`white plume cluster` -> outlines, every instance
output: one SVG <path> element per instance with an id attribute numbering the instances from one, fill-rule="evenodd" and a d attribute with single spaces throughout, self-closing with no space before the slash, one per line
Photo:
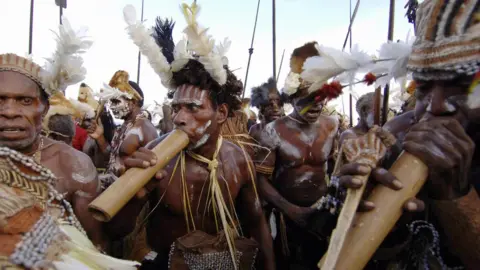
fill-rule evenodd
<path id="1" fill-rule="evenodd" d="M 47 59 L 44 69 L 41 74 L 42 79 L 42 83 L 46 90 L 48 95 L 52 95 L 56 91 L 60 91 L 64 92 L 69 85 L 72 85 L 84 80 L 86 74 L 86 70 L 83 66 L 83 60 L 80 55 L 86 52 L 91 47 L 93 43 L 87 36 L 87 28 L 82 28 L 76 31 L 71 26 L 67 18 L 66 17 L 62 17 L 63 24 L 59 26 L 59 31 L 56 35 L 56 41 L 57 43 L 56 50 L 52 57 Z"/>
<path id="2" fill-rule="evenodd" d="M 133 96 L 125 92 L 123 92 L 116 88 L 112 87 L 107 84 L 104 84 L 103 88 L 98 92 L 93 93 L 97 97 L 102 101 L 108 101 L 112 99 L 117 99 L 123 96 L 127 98 L 127 99 L 131 99 L 134 97 Z"/>
<path id="3" fill-rule="evenodd" d="M 147 57 L 150 65 L 161 79 L 162 83 L 165 87 L 170 88 L 170 84 L 172 76 L 171 66 L 163 54 L 162 49 L 155 41 L 151 35 L 151 31 L 147 30 L 141 21 L 137 20 L 136 11 L 132 5 L 126 5 L 123 11 L 124 15 L 124 19 L 127 24 L 127 31 L 130 37 L 137 46 L 142 54 Z"/>

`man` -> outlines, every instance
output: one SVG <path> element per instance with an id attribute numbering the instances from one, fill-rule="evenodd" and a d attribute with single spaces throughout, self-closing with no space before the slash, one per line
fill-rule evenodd
<path id="1" fill-rule="evenodd" d="M 279 93 L 277 89 L 276 82 L 273 78 L 269 78 L 268 81 L 260 86 L 252 88 L 251 95 L 251 99 L 250 103 L 252 107 L 258 108 L 261 122 L 252 126 L 249 131 L 250 135 L 254 138 L 258 140 L 261 132 L 267 124 L 283 116 L 284 116 L 283 106 L 284 102 L 284 97 Z"/>
<path id="2" fill-rule="evenodd" d="M 242 256 L 232 263 L 232 258 L 239 251 L 245 254 L 254 254 L 258 244 L 259 253 L 257 257 L 263 264 L 262 269 L 275 269 L 271 240 L 265 218 L 255 191 L 255 175 L 249 172 L 253 166 L 250 159 L 236 146 L 220 137 L 220 127 L 234 111 L 240 108 L 241 83 L 229 69 L 220 62 L 215 62 L 215 70 L 207 69 L 201 62 L 208 56 L 214 54 L 214 58 L 208 60 L 222 59 L 214 52 L 195 51 L 177 71 L 170 73 L 169 64 L 182 58 L 173 58 L 173 47 L 162 46 L 163 52 L 168 62 L 160 75 L 163 83 L 170 86 L 173 112 L 172 116 L 175 127 L 185 132 L 190 140 L 189 147 L 173 158 L 164 169 L 156 174 L 157 179 L 152 186 L 142 191 L 148 195 L 142 199 L 135 198 L 110 222 L 112 227 L 109 231 L 121 235 L 133 229 L 132 219 L 147 200 L 155 207 L 148 219 L 147 228 L 148 243 L 158 254 L 154 260 L 155 266 L 151 269 L 165 269 L 171 262 L 170 269 L 177 269 L 179 264 L 186 268 L 202 267 L 206 269 L 250 269 L 256 258 L 249 256 Z M 145 167 L 156 163 L 155 156 L 151 151 L 141 148 L 135 152 L 136 146 L 124 144 L 123 149 L 128 157 L 125 161 L 126 167 Z M 187 27 L 188 41 L 192 48 L 198 48 L 197 30 L 198 26 L 194 18 Z M 210 243 L 195 237 L 199 232 L 208 239 L 215 238 L 219 243 L 204 249 Z M 149 150 L 155 147 L 165 137 L 161 137 L 147 146 Z M 158 45 L 169 37 L 155 35 Z M 186 8 L 185 12 L 196 10 L 194 2 L 193 7 Z M 195 243 L 198 249 L 187 243 Z M 148 40 L 150 36 L 146 35 L 142 37 Z M 246 238 L 251 236 L 255 241 Z M 134 9 L 130 5 L 125 8 Z"/>
<path id="3" fill-rule="evenodd" d="M 327 185 L 326 178 L 328 157 L 333 150 L 333 144 L 338 128 L 338 120 L 333 117 L 327 116 L 321 113 L 327 99 L 315 99 L 315 93 L 308 93 L 309 84 L 305 81 L 295 88 L 285 91 L 288 87 L 284 87 L 284 93 L 288 96 L 288 100 L 293 106 L 294 110 L 290 115 L 280 118 L 266 125 L 260 137 L 260 142 L 271 151 L 266 160 L 265 164 L 257 167 L 260 189 L 264 199 L 280 213 L 280 222 L 279 231 L 286 231 L 276 238 L 277 257 L 284 254 L 277 264 L 280 269 L 297 269 L 294 267 L 304 267 L 308 269 L 313 269 L 320 258 L 323 249 L 327 245 L 323 238 L 323 243 L 307 231 L 306 227 L 310 217 L 315 210 L 312 206 L 327 193 Z M 303 69 L 303 64 L 308 57 L 319 56 L 314 41 L 294 50 L 291 57 L 290 64 L 291 69 L 289 77 L 302 73 Z M 273 107 L 278 112 L 280 103 L 278 99 L 273 101 Z"/>
<path id="4" fill-rule="evenodd" d="M 102 237 L 99 223 L 95 221 L 87 210 L 87 205 L 96 197 L 99 187 L 96 171 L 89 157 L 66 144 L 55 141 L 41 135 L 43 118 L 47 113 L 49 108 L 47 88 L 42 85 L 41 67 L 29 60 L 13 54 L 2 54 L 0 58 L 0 146 L 8 147 L 29 156 L 34 157 L 37 162 L 51 170 L 59 180 L 54 186 L 60 193 L 65 194 L 65 198 L 71 203 L 75 213 L 92 240 L 96 244 L 102 244 Z"/>
<path id="5" fill-rule="evenodd" d="M 446 267 L 463 265 L 467 269 L 476 269 L 480 263 L 480 211 L 478 207 L 480 200 L 478 194 L 472 186 L 473 182 L 478 178 L 480 152 L 475 146 L 479 141 L 478 133 L 480 113 L 478 102 L 470 92 L 474 92 L 474 75 L 479 72 L 480 54 L 480 38 L 479 23 L 480 1 L 455 1 L 425 0 L 419 6 L 417 14 L 416 38 L 408 63 L 408 67 L 417 83 L 415 116 L 403 141 L 403 149 L 421 159 L 429 167 L 429 175 L 424 190 L 427 196 L 430 227 L 440 231 L 431 230 L 436 234 L 435 241 L 427 240 L 415 246 L 415 240 L 422 240 L 421 233 L 412 232 L 412 245 L 405 247 L 408 255 L 402 262 L 401 268 L 415 267 L 429 268 L 439 264 Z M 351 175 L 361 174 L 351 165 L 342 169 L 341 181 L 353 187 Z M 380 181 L 392 183 L 395 177 L 380 167 L 381 173 L 374 173 Z M 440 254 L 434 250 L 441 248 Z M 413 209 L 420 206 L 412 204 Z M 415 251 L 408 254 L 408 250 Z"/>
<path id="6" fill-rule="evenodd" d="M 358 137 L 363 135 L 367 133 L 374 125 L 374 106 L 375 92 L 371 92 L 361 96 L 358 100 L 356 104 L 356 110 L 359 116 L 359 120 L 357 125 L 343 132 L 340 136 L 340 146 L 344 140 Z"/>
<path id="7" fill-rule="evenodd" d="M 124 120 L 124 123 L 116 129 L 111 144 L 108 143 L 103 133 L 103 126 L 100 120 L 96 125 L 92 125 L 89 129 L 90 135 L 96 142 L 103 154 L 109 156 L 109 160 L 106 172 L 106 176 L 102 178 L 102 183 L 103 189 L 107 188 L 115 179 L 119 174 L 122 169 L 122 165 L 119 159 L 119 150 L 122 143 L 126 141 L 133 142 L 138 142 L 142 147 L 151 141 L 158 137 L 156 130 L 152 123 L 145 116 L 142 112 L 143 100 L 143 93 L 140 87 L 134 82 L 129 80 L 129 74 L 125 71 L 120 70 L 115 73 L 109 83 L 110 91 L 114 91 L 114 95 L 109 101 L 111 110 L 115 118 Z"/>

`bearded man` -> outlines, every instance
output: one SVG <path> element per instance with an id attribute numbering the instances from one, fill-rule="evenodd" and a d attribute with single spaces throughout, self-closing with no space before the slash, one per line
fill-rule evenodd
<path id="1" fill-rule="evenodd" d="M 340 136 L 340 146 L 344 140 L 349 139 L 355 138 L 361 136 L 365 134 L 373 127 L 374 123 L 374 106 L 375 92 L 371 92 L 361 96 L 358 100 L 356 104 L 356 110 L 359 116 L 359 120 L 357 125 L 343 132 Z"/>
<path id="2" fill-rule="evenodd" d="M 277 264 L 282 269 L 297 269 L 294 267 L 306 267 L 313 270 L 321 255 L 321 249 L 327 245 L 323 238 L 323 243 L 307 231 L 306 227 L 310 217 L 316 210 L 311 207 L 327 193 L 327 184 L 326 180 L 327 168 L 327 162 L 333 149 L 333 144 L 339 125 L 338 120 L 333 117 L 322 114 L 322 109 L 328 99 L 337 97 L 331 96 L 319 99 L 314 97 L 318 92 L 312 93 L 308 91 L 309 85 L 305 82 L 293 87 L 289 87 L 287 82 L 283 90 L 294 109 L 290 115 L 278 119 L 266 125 L 260 137 L 262 145 L 269 148 L 271 152 L 266 158 L 266 162 L 262 165 L 257 165 L 259 186 L 264 199 L 274 208 L 274 212 L 280 212 L 278 231 L 284 231 L 276 239 L 277 258 L 283 255 Z M 290 62 L 291 70 L 287 80 L 301 73 L 303 64 L 308 57 L 319 56 L 315 41 L 293 50 Z M 277 109 L 277 104 L 272 107 Z"/>
<path id="3" fill-rule="evenodd" d="M 48 96 L 53 94 L 42 82 L 41 72 L 44 72 L 41 67 L 29 60 L 13 54 L 2 54 L 0 58 L 0 146 L 7 147 L 18 151 L 25 155 L 34 157 L 37 162 L 51 170 L 59 180 L 54 186 L 60 193 L 64 193 L 66 198 L 72 205 L 75 213 L 92 240 L 97 244 L 102 244 L 102 237 L 99 223 L 87 212 L 87 206 L 97 195 L 99 188 L 96 170 L 89 157 L 66 144 L 48 138 L 41 135 L 43 117 L 47 114 L 49 107 Z"/>
<path id="4" fill-rule="evenodd" d="M 480 153 L 475 146 L 479 141 L 480 105 L 478 81 L 480 61 L 480 22 L 479 17 L 480 1 L 456 1 L 426 0 L 419 5 L 417 15 L 416 37 L 407 66 L 417 84 L 414 116 L 403 140 L 402 149 L 421 159 L 428 166 L 429 172 L 428 179 L 423 191 L 426 195 L 425 202 L 428 206 L 428 224 L 424 227 L 429 235 L 424 235 L 419 228 L 412 227 L 411 243 L 405 246 L 404 256 L 400 258 L 399 267 L 404 269 L 413 268 L 431 268 L 440 265 L 444 268 L 448 266 L 463 266 L 467 269 L 476 269 L 480 264 L 480 211 L 478 206 L 480 202 L 478 194 L 472 186 L 478 177 L 480 165 Z M 342 168 L 340 181 L 352 188 L 359 187 L 361 183 L 352 184 L 352 175 L 361 174 L 354 163 Z M 385 183 L 393 183 L 396 179 L 382 167 L 372 173 Z M 423 204 L 410 204 L 415 209 L 423 208 Z M 429 240 L 432 232 L 435 236 L 433 240 Z M 402 128 L 397 130 L 405 130 L 405 124 Z M 390 123 L 392 129 L 397 128 Z M 400 183 L 396 188 L 402 188 Z"/>
<path id="5" fill-rule="evenodd" d="M 283 106 L 284 102 L 284 97 L 278 92 L 275 79 L 269 78 L 267 82 L 257 87 L 252 88 L 251 95 L 251 99 L 250 103 L 252 107 L 258 108 L 261 122 L 252 126 L 249 130 L 250 135 L 254 138 L 258 140 L 261 132 L 265 127 L 269 123 L 283 116 L 284 116 Z"/>
<path id="6" fill-rule="evenodd" d="M 257 245 L 262 269 L 275 269 L 273 255 L 271 238 L 255 187 L 255 175 L 249 173 L 253 167 L 250 158 L 237 146 L 220 136 L 220 127 L 241 105 L 242 84 L 226 66 L 226 58 L 219 57 L 216 52 L 199 50 L 190 55 L 178 55 L 175 59 L 173 53 L 176 49 L 165 40 L 171 40 L 171 31 L 158 31 L 163 21 L 157 18 L 157 25 L 154 30 L 156 43 L 161 46 L 165 59 L 161 73 L 157 70 L 164 84 L 170 88 L 171 105 L 173 109 L 172 117 L 175 128 L 184 131 L 190 139 L 189 147 L 181 152 L 161 171 L 157 172 L 156 176 L 159 181 L 155 181 L 141 192 L 147 197 L 132 199 L 127 205 L 110 223 L 112 227 L 109 231 L 121 235 L 133 229 L 133 220 L 144 203 L 149 200 L 151 205 L 156 205 L 148 219 L 147 228 L 147 237 L 149 245 L 158 255 L 153 259 L 154 269 L 182 269 L 198 267 L 209 269 L 250 269 L 255 261 Z M 126 167 L 144 167 L 157 163 L 155 154 L 145 147 L 133 152 L 138 146 L 124 144 L 121 149 L 129 156 L 125 161 Z M 193 38 L 199 35 L 206 35 L 205 31 L 197 32 L 199 28 L 195 18 L 189 21 L 186 32 L 191 49 L 200 48 L 198 42 L 209 37 Z M 151 36 L 146 32 L 130 36 L 142 37 L 143 42 L 150 42 Z M 184 62 L 173 73 L 169 67 L 175 60 Z M 152 149 L 166 137 L 162 137 L 147 145 L 148 149 Z M 214 70 L 204 66 L 201 61 L 213 61 Z M 126 6 L 124 14 L 134 14 L 133 6 Z M 195 2 L 191 7 L 185 8 L 184 12 L 194 12 L 197 8 Z M 127 18 L 127 24 L 138 26 L 139 22 Z M 212 194 L 217 194 L 217 199 L 212 199 Z M 251 236 L 255 241 L 247 239 Z M 216 185 L 219 189 L 213 190 Z"/>

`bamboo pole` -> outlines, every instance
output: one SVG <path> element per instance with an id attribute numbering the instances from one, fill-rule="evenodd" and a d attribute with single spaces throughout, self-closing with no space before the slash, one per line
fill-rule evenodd
<path id="1" fill-rule="evenodd" d="M 276 83 L 277 80 L 276 75 L 276 0 L 272 0 L 272 44 L 273 64 L 273 71 L 272 75 Z"/>
<path id="2" fill-rule="evenodd" d="M 105 222 L 109 221 L 114 216 L 134 197 L 136 193 L 150 181 L 154 177 L 155 173 L 165 167 L 172 158 L 173 158 L 188 145 L 189 141 L 187 134 L 180 130 L 173 130 L 168 136 L 155 147 L 151 150 L 157 155 L 157 165 L 145 169 L 139 168 L 130 168 L 119 178 L 92 202 L 88 207 L 94 218 L 100 221 Z"/>

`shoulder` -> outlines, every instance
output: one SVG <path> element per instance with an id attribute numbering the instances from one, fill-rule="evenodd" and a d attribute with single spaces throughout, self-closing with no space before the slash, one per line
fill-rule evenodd
<path id="1" fill-rule="evenodd" d="M 92 170 L 97 171 L 90 157 L 84 153 L 66 144 L 62 143 L 56 143 L 55 147 L 58 147 L 59 157 L 62 163 L 62 166 L 67 166 L 71 167 L 72 171 L 77 171 Z"/>
<path id="2" fill-rule="evenodd" d="M 242 175 L 246 175 L 245 173 L 249 172 L 248 166 L 254 166 L 251 158 L 248 153 L 243 151 L 240 147 L 229 141 L 225 140 L 224 139 L 220 151 L 220 158 L 224 163 L 228 162 L 227 168 L 231 167 L 232 171 L 237 172 Z"/>
<path id="3" fill-rule="evenodd" d="M 328 129 L 329 130 L 333 132 L 335 132 L 338 130 L 339 126 L 339 119 L 336 117 L 334 116 L 322 115 L 319 117 L 319 121 L 316 123 L 319 123 L 319 127 Z"/>
<path id="4" fill-rule="evenodd" d="M 260 134 L 258 139 L 261 145 L 265 146 L 272 149 L 275 148 L 280 145 L 281 140 L 280 138 L 280 134 L 279 129 L 280 131 L 283 126 L 285 126 L 285 121 L 284 117 L 282 117 L 266 125 L 259 133 Z"/>
<path id="5" fill-rule="evenodd" d="M 348 129 L 341 133 L 339 141 L 341 143 L 347 139 L 349 139 L 357 137 L 357 135 L 354 131 L 353 128 L 349 128 L 351 129 Z"/>

